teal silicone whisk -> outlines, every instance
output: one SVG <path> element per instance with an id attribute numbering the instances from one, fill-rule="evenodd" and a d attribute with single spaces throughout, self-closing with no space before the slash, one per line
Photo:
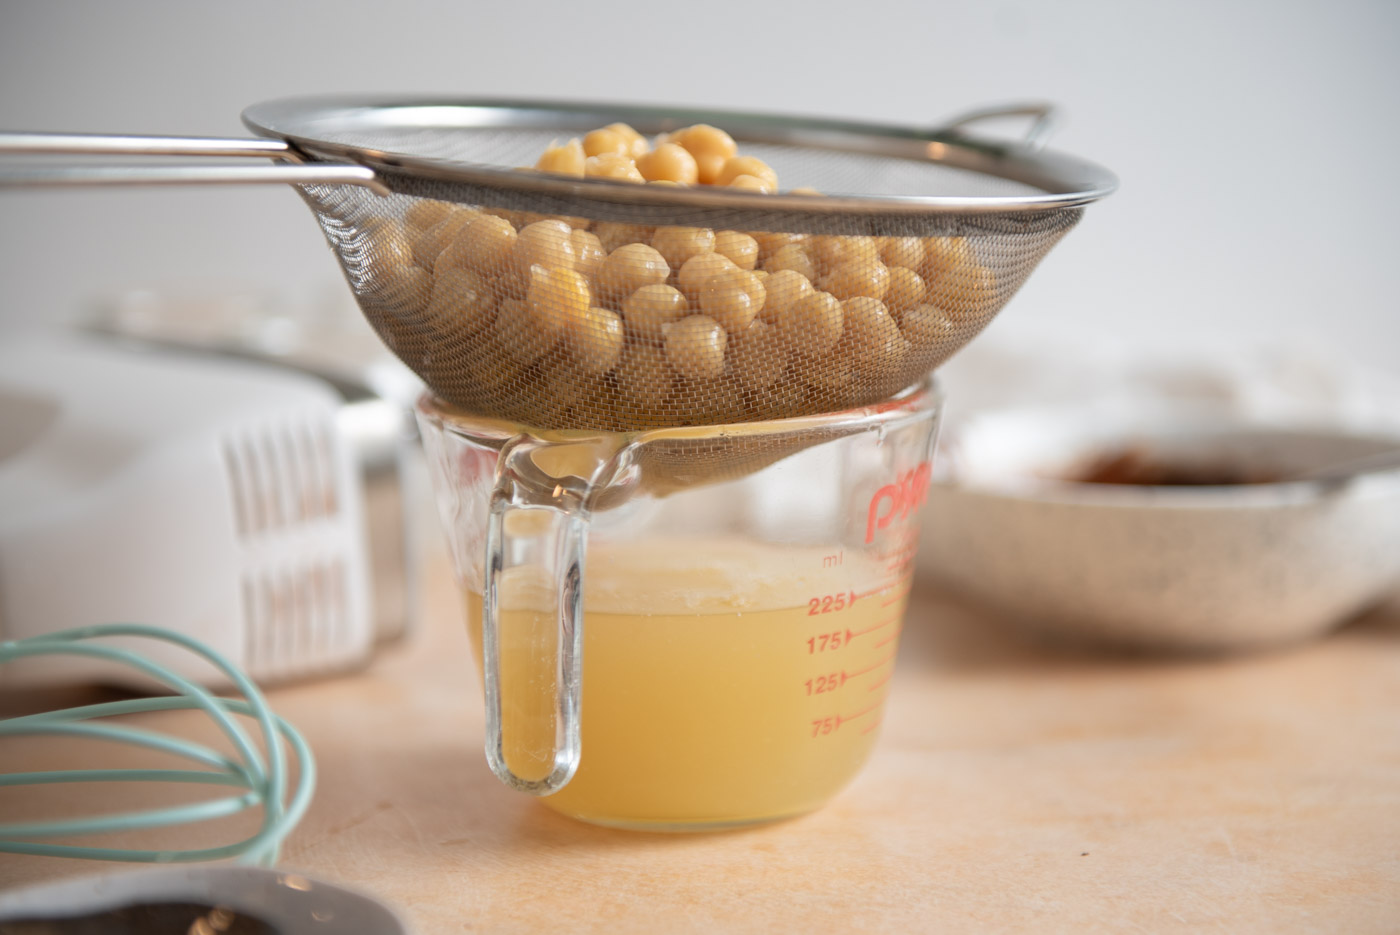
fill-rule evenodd
<path id="1" fill-rule="evenodd" d="M 233 859 L 245 864 L 275 864 L 281 844 L 305 813 L 315 786 L 315 764 L 307 743 L 294 727 L 271 711 L 257 687 L 221 654 L 199 641 L 168 630 L 140 624 L 106 624 L 68 630 L 0 644 L 0 664 L 46 655 L 87 656 L 130 667 L 160 682 L 176 694 L 89 705 L 0 720 L 0 745 L 7 738 L 39 735 L 106 740 L 135 745 L 185 758 L 195 769 L 81 769 L 0 774 L 0 787 L 63 783 L 150 782 L 210 785 L 231 790 L 229 795 L 190 804 L 66 819 L 0 824 L 0 852 L 129 862 L 172 863 Z M 242 841 L 211 848 L 154 850 L 96 847 L 54 843 L 53 839 L 165 827 L 222 818 L 251 809 L 262 809 L 259 831 Z M 242 698 L 219 697 L 137 652 L 93 641 L 111 637 L 135 637 L 171 643 L 205 658 L 230 679 Z M 229 739 L 235 752 L 231 757 L 200 743 L 135 726 L 107 721 L 111 717 L 176 709 L 202 709 Z M 262 744 L 255 743 L 243 725 L 248 719 L 255 723 Z M 289 789 L 289 768 L 294 765 L 296 779 Z"/>

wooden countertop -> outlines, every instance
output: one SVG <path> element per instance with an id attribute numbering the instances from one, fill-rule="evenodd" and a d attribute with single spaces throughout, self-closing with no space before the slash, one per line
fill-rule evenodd
<path id="1" fill-rule="evenodd" d="M 957 602 L 924 589 L 914 592 L 882 738 L 862 775 L 827 808 L 799 820 L 721 834 L 669 835 L 610 831 L 573 822 L 500 785 L 484 765 L 479 683 L 446 565 L 438 560 L 428 573 L 426 632 L 357 675 L 271 691 L 272 706 L 304 731 L 316 754 L 321 778 L 311 810 L 284 850 L 283 866 L 367 891 L 399 909 L 417 932 L 913 932 L 917 931 L 1400 932 L 1400 619 L 1374 614 L 1317 643 L 1233 661 L 1155 661 L 1073 655 L 1032 644 Z M 0 855 L 0 884 L 8 886 L 113 868 L 65 860 Z M 71 766 L 68 750 L 47 742 L 2 749 L 6 771 Z M 8 789 L 0 793 L 0 819 L 41 813 L 50 790 Z M 196 736 L 193 713 L 159 714 L 163 730 Z M 134 787 L 103 800 L 104 808 L 149 801 L 149 788 Z"/>

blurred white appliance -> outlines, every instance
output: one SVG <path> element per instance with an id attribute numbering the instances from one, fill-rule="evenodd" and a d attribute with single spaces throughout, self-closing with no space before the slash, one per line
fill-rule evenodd
<path id="1" fill-rule="evenodd" d="M 260 683 L 299 678 L 363 665 L 379 644 L 404 634 L 412 619 L 413 536 L 405 529 L 404 454 L 410 443 L 403 406 L 288 367 L 186 349 L 139 346 L 105 336 L 56 333 L 0 336 L 0 639 L 8 640 L 104 621 L 140 621 L 193 635 L 213 645 Z M 71 657 L 46 665 L 11 664 L 0 669 L 0 689 L 90 680 L 114 668 L 96 660 Z M 191 668 L 182 654 L 159 660 L 198 680 L 218 684 L 212 669 Z"/>

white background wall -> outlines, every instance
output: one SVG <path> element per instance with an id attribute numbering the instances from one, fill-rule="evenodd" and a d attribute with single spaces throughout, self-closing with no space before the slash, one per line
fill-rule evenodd
<path id="1" fill-rule="evenodd" d="M 1041 97 L 1061 103 L 1068 119 L 1052 145 L 1109 165 L 1124 181 L 1120 193 L 1093 208 L 991 330 L 1005 335 L 1044 328 L 1083 342 L 1112 338 L 1154 343 L 1268 338 L 1332 348 L 1400 372 L 1400 105 L 1400 4 L 1389 0 L 1252 0 L 1152 3 L 1117 0 L 647 4 L 533 2 L 272 2 L 0 0 L 0 127 L 239 135 L 241 107 L 259 99 L 305 92 L 421 91 L 699 104 L 921 123 L 987 102 Z M 308 214 L 290 190 L 273 189 L 0 194 L 0 323 L 36 324 L 61 318 L 103 294 L 134 287 L 189 291 L 238 287 L 289 305 L 344 300 L 336 268 Z"/>

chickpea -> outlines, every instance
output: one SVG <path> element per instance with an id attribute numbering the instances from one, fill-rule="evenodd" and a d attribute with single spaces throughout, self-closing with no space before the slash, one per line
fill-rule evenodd
<path id="1" fill-rule="evenodd" d="M 477 334 L 493 322 L 497 313 L 498 299 L 490 284 L 478 272 L 457 268 L 445 270 L 435 278 L 425 313 L 429 322 L 449 334 Z"/>
<path id="2" fill-rule="evenodd" d="M 535 169 L 540 171 L 572 176 L 583 176 L 585 171 L 585 152 L 584 147 L 576 137 L 563 145 L 547 148 L 535 165 Z"/>
<path id="3" fill-rule="evenodd" d="M 821 272 L 828 273 L 840 266 L 855 262 L 870 263 L 879 261 L 879 252 L 874 238 L 866 236 L 843 236 L 825 235 L 813 238 L 810 251 L 817 263 Z"/>
<path id="4" fill-rule="evenodd" d="M 737 267 L 747 270 L 755 270 L 758 258 L 758 244 L 754 238 L 746 234 L 735 231 L 717 231 L 715 235 L 714 251 L 728 257 Z"/>
<path id="5" fill-rule="evenodd" d="M 728 187 L 745 190 L 755 191 L 765 194 L 772 194 L 776 189 L 767 180 L 748 174 L 740 174 L 727 183 Z"/>
<path id="6" fill-rule="evenodd" d="M 596 235 L 588 231 L 576 228 L 571 231 L 570 239 L 575 258 L 574 267 L 593 283 L 595 283 L 603 261 L 607 255 Z"/>
<path id="7" fill-rule="evenodd" d="M 821 192 L 814 188 L 805 186 L 789 190 L 790 194 L 804 195 L 809 196 L 824 196 L 824 193 Z"/>
<path id="8" fill-rule="evenodd" d="M 425 231 L 437 224 L 459 207 L 450 202 L 424 198 L 415 199 L 404 212 L 404 223 L 411 232 L 420 232 Z"/>
<path id="9" fill-rule="evenodd" d="M 654 227 L 608 222 L 598 222 L 593 227 L 593 232 L 599 238 L 604 250 L 610 253 L 625 245 L 633 243 L 648 244 L 654 231 Z"/>
<path id="10" fill-rule="evenodd" d="M 696 156 L 698 178 L 701 184 L 716 185 L 728 157 L 713 155 Z"/>
<path id="11" fill-rule="evenodd" d="M 432 278 L 426 271 L 415 265 L 411 248 L 402 224 L 396 220 L 376 226 L 365 233 L 365 250 L 372 258 L 370 290 L 380 301 L 399 311 L 408 312 L 421 311 L 425 305 L 431 288 Z"/>
<path id="12" fill-rule="evenodd" d="M 619 389 L 632 407 L 640 411 L 649 412 L 670 393 L 674 382 L 674 374 L 663 349 L 645 343 L 627 345 L 614 373 Z"/>
<path id="13" fill-rule="evenodd" d="M 726 161 L 737 153 L 737 145 L 731 136 L 724 131 L 706 124 L 698 124 L 673 132 L 669 137 L 669 142 L 680 145 L 693 155 L 697 163 L 698 181 L 704 184 L 724 184 L 717 181 Z"/>
<path id="14" fill-rule="evenodd" d="M 708 279 L 714 274 L 722 270 L 735 267 L 733 261 L 718 252 L 697 254 L 684 262 L 677 274 L 677 285 L 685 296 L 693 303 L 698 302 L 700 290 Z"/>
<path id="15" fill-rule="evenodd" d="M 720 323 L 705 315 L 691 315 L 672 325 L 667 331 L 665 337 L 665 357 L 681 375 L 691 379 L 700 380 L 716 378 L 723 374 L 728 337 L 726 330 Z"/>
<path id="16" fill-rule="evenodd" d="M 489 275 L 501 271 L 512 253 L 518 239 L 515 229 L 506 219 L 484 214 L 470 221 L 453 242 L 438 256 L 434 269 L 438 271 L 443 269 L 462 268 Z"/>
<path id="17" fill-rule="evenodd" d="M 629 332 L 640 337 L 658 339 L 662 337 L 665 326 L 682 318 L 688 310 L 687 300 L 679 290 L 665 284 L 653 284 L 644 286 L 626 298 L 622 304 L 622 313 Z"/>
<path id="18" fill-rule="evenodd" d="M 493 335 L 506 355 L 513 361 L 522 365 L 528 365 L 552 350 L 563 328 L 557 330 L 539 327 L 525 302 L 517 299 L 506 299 L 501 301 L 493 327 Z"/>
<path id="19" fill-rule="evenodd" d="M 586 229 L 592 224 L 588 218 L 568 216 L 544 214 L 536 212 L 520 211 L 508 211 L 496 209 L 486 209 L 481 213 L 487 213 L 505 218 L 511 221 L 518 231 L 529 225 L 542 220 L 553 220 L 562 221 L 572 228 L 581 228 Z"/>
<path id="20" fill-rule="evenodd" d="M 607 153 L 622 155 L 631 157 L 630 140 L 622 134 L 609 128 L 600 128 L 592 131 L 585 135 L 582 142 L 583 150 L 586 156 L 595 156 Z"/>
<path id="21" fill-rule="evenodd" d="M 845 336 L 849 340 L 853 359 L 858 363 L 869 365 L 886 364 L 899 358 L 902 339 L 897 323 L 882 301 L 868 296 L 858 296 L 841 302 L 845 326 Z"/>
<path id="22" fill-rule="evenodd" d="M 498 336 L 502 318 L 509 316 L 520 318 L 524 316 L 523 303 L 516 300 L 502 301 L 494 326 L 481 336 L 481 352 L 478 358 L 480 364 L 471 368 L 469 377 L 488 393 L 494 394 L 519 377 L 525 368 L 507 349 Z M 457 377 L 453 374 L 447 374 L 449 380 Z"/>
<path id="23" fill-rule="evenodd" d="M 802 243 L 791 243 L 781 248 L 764 261 L 763 268 L 771 273 L 787 270 L 797 273 L 809 280 L 817 279 L 817 266 Z"/>
<path id="24" fill-rule="evenodd" d="M 565 222 L 571 229 L 578 230 L 588 230 L 591 226 L 591 219 L 577 216 L 567 216 L 559 215 L 553 216 L 543 215 L 531 216 L 530 223 L 539 220 L 555 220 Z"/>
<path id="25" fill-rule="evenodd" d="M 783 341 L 790 347 L 806 355 L 813 356 L 824 354 L 836 346 L 844 331 L 844 311 L 842 303 L 829 293 L 812 291 L 778 312 L 772 321 Z"/>
<path id="26" fill-rule="evenodd" d="M 572 358 L 581 369 L 590 374 L 602 374 L 616 366 L 621 356 L 625 340 L 625 332 L 623 320 L 616 312 L 595 306 L 588 309 L 584 316 L 573 321 L 566 334 L 566 339 Z"/>
<path id="27" fill-rule="evenodd" d="M 975 265 L 976 261 L 965 238 L 961 237 L 931 237 L 924 239 L 925 258 L 918 271 L 926 283 L 931 283 L 944 273 L 957 267 Z"/>
<path id="28" fill-rule="evenodd" d="M 565 267 L 546 267 L 538 264 L 531 267 L 529 284 L 526 296 L 526 307 L 533 321 L 538 327 L 558 332 L 573 322 L 585 316 L 591 304 L 591 293 L 586 279 L 575 270 Z"/>
<path id="29" fill-rule="evenodd" d="M 826 390 L 835 391 L 843 390 L 851 386 L 855 379 L 856 373 L 855 365 L 849 356 L 835 350 L 818 356 L 806 358 L 802 363 L 801 372 L 804 378 L 812 385 Z M 834 402 L 841 397 L 827 397 Z"/>
<path id="30" fill-rule="evenodd" d="M 776 328 L 763 320 L 756 320 L 747 330 L 733 337 L 729 353 L 731 370 L 744 387 L 755 390 L 767 389 L 785 372 L 788 362 L 788 349 L 781 339 Z"/>
<path id="31" fill-rule="evenodd" d="M 838 267 L 820 281 L 820 288 L 843 300 L 861 296 L 877 299 L 883 299 L 887 293 L 890 283 L 889 269 L 877 260 L 866 259 L 849 262 Z"/>
<path id="32" fill-rule="evenodd" d="M 628 149 L 625 153 L 635 159 L 648 151 L 649 146 L 645 137 L 628 124 L 619 122 L 608 125 L 602 129 L 618 134 L 627 142 Z"/>
<path id="33" fill-rule="evenodd" d="M 586 394 L 593 375 L 579 371 L 569 362 L 561 361 L 549 367 L 538 391 L 539 404 L 546 410 L 552 410 L 555 418 L 563 415 L 563 410 L 578 403 Z"/>
<path id="34" fill-rule="evenodd" d="M 572 229 L 563 220 L 540 220 L 528 225 L 520 231 L 512 253 L 512 258 L 516 271 L 523 274 L 537 264 L 552 268 L 574 269 L 576 257 L 572 239 Z"/>
<path id="35" fill-rule="evenodd" d="M 970 265 L 949 270 L 928 283 L 927 300 L 939 307 L 955 322 L 975 321 L 987 317 L 996 309 L 999 302 L 997 277 L 990 269 L 977 265 Z"/>
<path id="36" fill-rule="evenodd" d="M 776 172 L 766 163 L 756 157 L 732 155 L 724 163 L 715 184 L 730 185 L 739 177 L 745 175 L 755 177 L 766 183 L 769 191 L 776 191 L 778 187 L 778 178 Z"/>
<path id="37" fill-rule="evenodd" d="M 651 240 L 651 246 L 665 257 L 671 268 L 678 270 L 692 257 L 714 251 L 716 236 L 713 230 L 705 228 L 668 226 L 657 228 Z"/>
<path id="38" fill-rule="evenodd" d="M 408 231 L 402 222 L 394 219 L 385 219 L 376 223 L 363 225 L 361 236 L 365 250 L 376 263 L 382 262 L 398 265 L 413 265 L 415 261 Z"/>
<path id="39" fill-rule="evenodd" d="M 619 299 L 628 296 L 647 285 L 664 283 L 670 274 L 670 268 L 664 256 L 653 248 L 641 243 L 632 243 L 620 247 L 610 253 L 602 263 L 598 279 L 603 294 Z"/>
<path id="40" fill-rule="evenodd" d="M 379 302 L 399 313 L 414 314 L 421 312 L 427 305 L 433 285 L 433 275 L 413 264 L 391 263 L 381 264 L 373 282 L 372 290 Z"/>
<path id="41" fill-rule="evenodd" d="M 698 169 L 695 158 L 692 154 L 682 147 L 673 143 L 665 143 L 635 159 L 636 167 L 647 181 L 670 181 L 690 185 L 696 184 L 698 178 Z"/>
<path id="42" fill-rule="evenodd" d="M 535 213 L 491 207 L 483 207 L 480 213 L 491 216 L 501 218 L 510 222 L 513 228 L 517 230 L 536 220 L 542 219 Z"/>
<path id="43" fill-rule="evenodd" d="M 924 302 L 926 294 L 926 288 L 924 282 L 912 269 L 901 266 L 889 268 L 889 284 L 884 300 L 888 308 L 897 315 Z"/>
<path id="44" fill-rule="evenodd" d="M 956 326 L 939 307 L 929 304 L 923 304 L 905 311 L 900 319 L 900 329 L 905 339 L 917 350 L 927 350 L 935 348 L 950 340 L 954 335 Z"/>
<path id="45" fill-rule="evenodd" d="M 597 156 L 588 157 L 585 161 L 585 175 L 589 177 L 610 179 L 642 183 L 645 180 L 630 157 L 617 154 L 604 154 Z"/>
<path id="46" fill-rule="evenodd" d="M 526 296 L 530 282 L 530 275 L 529 271 L 522 272 L 511 266 L 503 270 L 493 278 L 494 289 L 501 298 L 515 298 L 523 301 Z"/>
<path id="47" fill-rule="evenodd" d="M 784 232 L 755 231 L 749 233 L 759 245 L 759 261 L 761 265 L 783 247 L 792 244 L 805 243 L 810 239 L 807 234 Z"/>
<path id="48" fill-rule="evenodd" d="M 920 270 L 924 261 L 925 250 L 923 241 L 917 237 L 883 237 L 878 240 L 880 258 L 888 267 L 902 267 L 916 272 Z"/>
<path id="49" fill-rule="evenodd" d="M 766 300 L 760 315 L 762 320 L 775 324 L 785 316 L 790 314 L 793 306 L 814 291 L 810 281 L 800 273 L 790 270 L 781 270 L 770 274 L 765 282 Z"/>
<path id="50" fill-rule="evenodd" d="M 766 294 L 763 284 L 750 272 L 735 267 L 712 274 L 704 283 L 699 291 L 698 302 L 700 311 L 722 325 L 728 332 L 736 332 L 747 328 L 764 306 Z"/>
<path id="51" fill-rule="evenodd" d="M 450 210 L 442 219 L 430 227 L 418 231 L 413 239 L 413 256 L 418 265 L 428 270 L 433 270 L 440 255 L 458 238 L 468 225 L 481 215 L 468 209 Z M 442 202 L 431 202 L 436 205 Z"/>

